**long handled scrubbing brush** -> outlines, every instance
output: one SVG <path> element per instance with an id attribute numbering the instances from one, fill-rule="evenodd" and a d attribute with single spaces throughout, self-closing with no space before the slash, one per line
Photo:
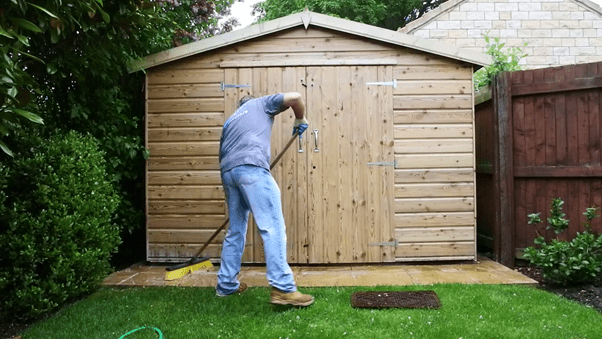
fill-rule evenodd
<path id="1" fill-rule="evenodd" d="M 209 239 L 189 261 L 175 265 L 170 266 L 166 268 L 165 280 L 169 281 L 179 279 L 187 274 L 202 268 L 209 268 L 213 266 L 209 257 L 198 257 L 208 246 L 219 233 L 225 228 L 229 221 L 228 217 L 224 222 L 213 234 Z M 272 162 L 270 166 L 270 170 L 275 166 L 295 140 L 298 135 L 298 132 L 296 132 L 281 151 Z"/>

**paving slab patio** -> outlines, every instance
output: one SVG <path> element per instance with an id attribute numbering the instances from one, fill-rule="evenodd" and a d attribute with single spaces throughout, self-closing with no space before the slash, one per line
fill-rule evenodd
<path id="1" fill-rule="evenodd" d="M 484 284 L 516 284 L 536 286 L 537 281 L 485 257 L 479 257 L 477 261 L 472 262 L 424 264 L 400 263 L 370 265 L 326 266 L 317 266 L 309 265 L 292 267 L 297 285 L 301 287 L 350 286 L 403 285 L 427 285 L 439 283 Z M 136 264 L 126 269 L 113 273 L 103 281 L 105 286 L 183 286 L 212 287 L 216 285 L 218 266 L 198 270 L 177 280 L 171 281 L 164 281 L 165 266 L 144 264 Z M 251 286 L 269 286 L 265 274 L 265 266 L 243 266 L 239 275 L 239 280 L 244 282 Z"/>

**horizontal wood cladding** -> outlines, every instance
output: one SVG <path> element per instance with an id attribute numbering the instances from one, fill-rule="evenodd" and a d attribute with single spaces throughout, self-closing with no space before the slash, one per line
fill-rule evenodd
<path id="1" fill-rule="evenodd" d="M 161 214 L 183 215 L 188 214 L 192 215 L 209 214 L 217 214 L 224 213 L 226 206 L 225 200 L 188 200 L 190 201 L 182 200 L 149 200 L 148 205 L 148 213 L 156 215 Z"/>
<path id="2" fill-rule="evenodd" d="M 445 168 L 466 167 L 470 167 L 472 171 L 474 159 L 473 153 L 455 153 L 453 154 L 396 154 L 394 159 L 398 162 L 396 168 L 402 169 L 403 168 Z"/>
<path id="3" fill-rule="evenodd" d="M 148 83 L 149 86 L 170 84 L 170 85 L 193 84 L 208 84 L 220 83 L 224 81 L 224 71 L 219 69 L 210 70 L 206 70 L 172 69 L 174 68 L 166 69 L 159 69 L 150 70 L 147 75 Z"/>
<path id="4" fill-rule="evenodd" d="M 182 258 L 189 258 L 194 256 L 201 248 L 202 244 L 194 244 L 180 243 L 176 244 L 164 243 L 149 243 L 147 247 L 148 248 L 147 255 L 149 261 L 154 262 L 182 262 Z M 203 255 L 214 258 L 219 258 L 221 253 L 221 244 L 211 244 L 203 251 Z"/>
<path id="5" fill-rule="evenodd" d="M 222 127 L 225 121 L 223 112 L 218 113 L 190 113 L 178 114 L 180 113 L 172 114 L 148 114 L 148 123 L 147 125 L 149 129 L 156 128 L 187 127 Z"/>
<path id="6" fill-rule="evenodd" d="M 475 241 L 475 236 L 474 227 L 464 226 L 466 227 L 444 227 L 422 228 L 397 228 L 395 232 L 396 238 L 399 243 L 414 243 L 437 242 L 464 241 Z"/>
<path id="7" fill-rule="evenodd" d="M 423 243 L 401 244 L 398 245 L 395 252 L 396 257 L 440 257 L 469 256 L 475 256 L 475 244 L 474 240 L 469 242 L 445 242 Z"/>
<path id="8" fill-rule="evenodd" d="M 393 67 L 393 75 L 395 79 L 402 80 L 463 80 L 472 81 L 472 67 L 468 65 L 450 62 L 451 63 L 435 66 L 435 67 L 423 65 L 411 65 L 397 66 Z M 467 93 L 472 93 L 472 92 L 469 86 L 468 90 L 463 90 Z"/>
<path id="9" fill-rule="evenodd" d="M 394 139 L 426 139 L 449 138 L 468 138 L 472 139 L 472 124 L 432 124 L 428 125 L 414 124 L 397 124 L 394 128 Z"/>
<path id="10" fill-rule="evenodd" d="M 223 98 L 184 98 L 182 99 L 149 99 L 147 103 L 148 107 L 148 113 L 184 113 L 189 112 L 193 113 L 204 112 L 220 112 L 224 111 L 225 105 Z"/>
<path id="11" fill-rule="evenodd" d="M 354 60 L 365 59 L 367 56 L 365 51 L 338 51 L 320 52 L 316 51 L 299 53 L 295 52 L 275 53 L 272 51 L 266 51 L 265 53 L 233 54 L 212 53 L 192 57 L 156 67 L 156 69 L 160 69 L 166 71 L 173 69 L 181 70 L 190 69 L 216 69 L 229 63 L 234 63 L 273 62 L 278 65 L 287 60 L 294 60 L 300 62 L 299 66 L 305 66 L 304 61 L 315 62 L 320 59 L 325 61 Z M 369 57 L 376 60 L 391 59 L 396 60 L 398 65 L 422 65 L 426 66 L 443 65 L 450 63 L 449 59 L 407 49 L 389 49 L 391 50 L 371 51 Z"/>
<path id="12" fill-rule="evenodd" d="M 153 171 L 148 173 L 147 181 L 149 185 L 153 186 L 158 185 L 221 185 L 220 171 Z"/>
<path id="13" fill-rule="evenodd" d="M 395 224 L 396 228 L 401 227 L 431 227 L 454 226 L 473 226 L 475 223 L 475 216 L 474 212 L 461 212 L 435 213 L 430 212 L 428 213 L 395 213 Z"/>
<path id="14" fill-rule="evenodd" d="M 221 89 L 221 83 L 202 84 L 180 84 L 148 86 L 148 99 L 169 99 L 192 98 L 201 98 L 214 97 L 219 98 L 223 97 L 223 92 Z"/>
<path id="15" fill-rule="evenodd" d="M 218 186 L 148 186 L 148 196 L 149 200 L 156 199 L 191 200 L 208 200 L 225 199 L 222 185 Z"/>
<path id="16" fill-rule="evenodd" d="M 183 230 L 173 229 L 149 229 L 147 233 L 148 241 L 152 243 L 167 243 L 184 244 L 182 243 L 191 244 L 204 244 L 211 237 L 215 230 L 213 229 L 187 229 Z M 220 232 L 213 241 L 221 244 L 225 235 L 225 232 Z"/>
<path id="17" fill-rule="evenodd" d="M 474 196 L 474 184 L 471 182 L 467 183 L 436 183 L 398 184 L 395 185 L 395 198 L 401 198 L 432 197 L 455 197 Z"/>
<path id="18" fill-rule="evenodd" d="M 154 157 L 151 153 L 151 157 L 147 161 L 148 171 L 158 171 L 165 170 L 163 171 L 176 170 L 219 170 L 219 160 L 217 154 L 214 156 L 204 156 L 170 157 Z"/>
<path id="19" fill-rule="evenodd" d="M 173 127 L 171 128 L 149 129 L 148 134 L 148 140 L 152 142 L 183 141 L 192 142 L 199 141 L 218 141 L 220 140 L 222 128 L 220 127 L 185 128 L 177 128 Z"/>
<path id="20" fill-rule="evenodd" d="M 473 141 L 471 137 L 470 139 L 416 139 L 396 140 L 394 143 L 394 150 L 396 154 L 407 153 L 467 153 L 473 151 Z"/>
<path id="21" fill-rule="evenodd" d="M 402 80 L 397 82 L 397 88 L 394 89 L 394 95 L 429 95 L 452 94 L 471 94 L 472 88 L 472 82 L 469 80 Z"/>
<path id="22" fill-rule="evenodd" d="M 457 110 L 447 110 L 425 109 L 418 110 L 394 110 L 394 124 L 431 124 L 444 123 L 442 124 L 459 123 L 464 124 L 472 122 L 473 113 L 471 109 Z"/>
<path id="23" fill-rule="evenodd" d="M 358 51 L 366 52 L 391 50 L 391 46 L 387 44 L 371 40 L 358 38 L 352 39 L 343 37 L 327 38 L 297 39 L 258 39 L 241 43 L 231 47 L 226 47 L 222 52 L 225 54 L 233 54 L 272 53 L 309 53 L 318 51 L 323 52 L 335 52 Z"/>
<path id="24" fill-rule="evenodd" d="M 212 155 L 217 156 L 219 152 L 219 141 L 205 142 L 153 142 L 149 141 L 148 146 L 151 157 L 174 156 L 210 156 Z"/>
<path id="25" fill-rule="evenodd" d="M 396 169 L 394 173 L 396 184 L 405 183 L 431 183 L 436 182 L 445 183 L 468 182 L 472 183 L 474 180 L 474 173 L 472 168 L 450 168 L 448 169 L 444 168 L 442 169 Z"/>
<path id="26" fill-rule="evenodd" d="M 468 212 L 474 210 L 474 198 L 458 197 L 449 198 L 447 197 L 442 198 L 436 197 L 438 198 L 395 198 L 395 213 L 439 212 L 460 212 L 464 211 Z"/>
<path id="27" fill-rule="evenodd" d="M 472 106 L 472 95 L 468 94 L 455 94 L 451 95 L 412 95 L 394 96 L 394 109 L 398 110 L 405 109 L 413 110 L 428 109 L 470 109 Z"/>
<path id="28" fill-rule="evenodd" d="M 221 226 L 226 218 L 226 216 L 222 214 L 214 215 L 209 215 L 149 215 L 148 228 L 157 231 L 163 231 L 176 230 L 185 231 L 208 230 L 206 229 L 214 230 Z"/>

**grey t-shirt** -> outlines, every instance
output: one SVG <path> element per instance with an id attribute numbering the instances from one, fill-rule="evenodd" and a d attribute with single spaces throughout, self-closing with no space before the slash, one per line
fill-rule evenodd
<path id="1" fill-rule="evenodd" d="M 264 168 L 269 171 L 271 130 L 275 116 L 283 111 L 288 107 L 283 106 L 284 98 L 284 94 L 280 93 L 250 100 L 237 109 L 237 111 L 225 122 L 222 133 L 220 144 L 220 169 L 222 173 L 226 172 L 237 166 L 244 165 L 252 165 Z"/>

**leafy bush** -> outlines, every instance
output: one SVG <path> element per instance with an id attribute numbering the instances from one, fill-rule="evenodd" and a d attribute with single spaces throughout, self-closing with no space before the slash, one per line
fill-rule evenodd
<path id="1" fill-rule="evenodd" d="M 0 247 L 4 252 L 0 260 L 0 299 L 1 317 L 9 311 L 12 316 L 34 317 L 53 310 L 64 303 L 95 289 L 110 270 L 109 259 L 119 243 L 120 228 L 112 222 L 114 212 L 119 204 L 119 199 L 111 182 L 107 177 L 103 153 L 98 150 L 98 141 L 92 137 L 72 132 L 65 135 L 58 134 L 45 140 L 37 133 L 21 138 L 25 150 L 0 167 L 0 216 Z"/>
<path id="2" fill-rule="evenodd" d="M 585 225 L 586 230 L 582 233 L 577 233 L 576 237 L 569 241 L 556 239 L 546 242 L 544 236 L 539 236 L 533 241 L 538 247 L 531 246 L 525 249 L 523 257 L 536 266 L 542 269 L 543 277 L 552 282 L 561 284 L 589 282 L 595 279 L 602 270 L 602 235 L 594 235 L 591 230 L 591 220 L 597 216 L 594 212 L 598 209 L 590 206 L 584 214 L 588 221 Z M 568 228 L 569 222 L 562 211 L 563 202 L 559 197 L 552 200 L 547 229 L 553 229 L 557 235 Z M 540 213 L 529 214 L 529 224 L 537 224 L 541 222 Z"/>
<path id="3" fill-rule="evenodd" d="M 482 87 L 490 85 L 493 81 L 494 76 L 505 71 L 515 71 L 522 70 L 521 64 L 520 66 L 519 63 L 521 59 L 528 55 L 524 54 L 522 48 L 516 47 L 509 48 L 504 51 L 505 43 L 500 43 L 500 38 L 494 38 L 492 42 L 490 37 L 485 34 L 484 38 L 487 44 L 487 49 L 485 53 L 492 56 L 493 62 L 491 65 L 482 68 L 474 73 L 474 87 L 475 91 Z M 525 42 L 523 46 L 528 46 Z"/>

